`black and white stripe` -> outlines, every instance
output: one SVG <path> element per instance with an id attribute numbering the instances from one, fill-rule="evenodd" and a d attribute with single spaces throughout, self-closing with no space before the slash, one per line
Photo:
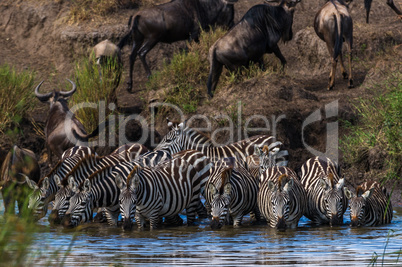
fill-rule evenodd
<path id="1" fill-rule="evenodd" d="M 205 194 L 206 200 L 211 209 L 212 220 L 211 227 L 214 228 L 219 228 L 226 224 L 230 224 L 232 220 L 234 226 L 238 226 L 242 223 L 243 216 L 249 213 L 258 221 L 260 220 L 260 215 L 257 204 L 257 198 L 259 185 L 259 181 L 248 172 L 243 165 L 238 163 L 235 158 L 225 158 L 225 159 L 215 162 L 205 188 Z"/>
<path id="2" fill-rule="evenodd" d="M 356 193 L 351 193 L 345 186 L 345 194 L 349 200 L 351 226 L 376 226 L 390 223 L 393 216 L 393 210 L 389 195 L 384 187 L 383 187 L 377 182 L 371 180 L 360 185 L 356 189 Z"/>
<path id="3" fill-rule="evenodd" d="M 258 195 L 258 203 L 259 209 L 267 221 L 268 225 L 273 228 L 283 229 L 288 228 L 296 228 L 300 219 L 303 215 L 306 209 L 307 203 L 307 198 L 306 193 L 296 174 L 292 169 L 285 167 L 279 167 L 275 166 L 265 170 L 260 177 L 260 187 Z"/>
<path id="4" fill-rule="evenodd" d="M 275 146 L 281 147 L 282 143 L 275 140 L 275 138 L 271 136 L 265 135 L 254 136 L 229 145 L 221 146 L 214 146 L 212 140 L 201 133 L 188 127 L 186 127 L 184 122 L 179 123 L 167 121 L 170 130 L 155 149 L 158 150 L 166 150 L 173 154 L 185 150 L 190 149 L 197 150 L 203 153 L 212 160 L 216 161 L 216 160 L 228 157 L 235 157 L 246 161 L 247 156 L 254 154 L 254 146 L 256 145 L 260 147 L 266 145 L 272 148 Z M 287 164 L 288 158 L 288 150 L 282 150 L 277 156 L 276 161 L 284 166 Z"/>
<path id="5" fill-rule="evenodd" d="M 338 165 L 329 158 L 319 157 L 308 159 L 306 162 L 301 168 L 301 182 L 306 191 L 308 204 L 305 214 L 305 216 L 317 224 L 329 223 L 331 225 L 339 225 L 343 224 L 343 215 L 347 208 L 347 198 L 345 197 L 343 188 L 345 182 L 343 178 L 340 178 L 340 171 Z"/>

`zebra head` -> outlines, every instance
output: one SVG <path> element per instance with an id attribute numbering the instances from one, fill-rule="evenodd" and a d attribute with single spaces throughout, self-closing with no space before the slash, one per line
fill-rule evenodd
<path id="1" fill-rule="evenodd" d="M 29 209 L 34 211 L 33 216 L 38 220 L 42 218 L 46 215 L 47 211 L 48 202 L 46 200 L 48 197 L 48 193 L 50 185 L 48 177 L 43 178 L 40 188 L 33 180 L 29 179 L 29 177 L 25 176 L 28 186 L 32 189 L 33 189 L 32 193 L 29 195 L 28 208 Z"/>
<path id="2" fill-rule="evenodd" d="M 136 210 L 137 199 L 137 195 L 136 188 L 138 188 L 139 178 L 137 172 L 139 167 L 134 167 L 134 168 L 127 177 L 126 182 L 119 173 L 116 177 L 116 182 L 117 186 L 120 190 L 119 200 L 120 206 L 120 210 L 123 222 L 123 230 L 129 230 L 132 228 Z"/>
<path id="3" fill-rule="evenodd" d="M 270 148 L 270 147 L 266 145 L 261 149 L 258 145 L 254 145 L 254 153 L 259 157 L 260 175 L 266 171 L 269 168 L 276 166 L 276 156 L 280 150 L 280 148 L 276 146 L 271 149 Z M 275 144 L 277 143 L 272 143 Z"/>
<path id="4" fill-rule="evenodd" d="M 74 194 L 70 199 L 70 204 L 68 209 L 65 215 L 62 220 L 63 227 L 70 227 L 70 228 L 78 226 L 81 222 L 85 222 L 92 219 L 92 215 L 93 205 L 91 187 L 92 187 L 90 179 L 85 179 L 83 183 L 79 187 L 74 180 L 74 178 L 70 176 L 68 180 L 68 183 Z"/>
<path id="5" fill-rule="evenodd" d="M 183 131 L 185 127 L 185 122 L 174 122 L 170 121 L 167 117 L 167 123 L 169 128 L 169 132 L 166 134 L 162 140 L 154 150 L 167 150 L 172 154 L 176 153 L 182 150 L 182 146 L 181 141 L 182 141 Z"/>
<path id="6" fill-rule="evenodd" d="M 271 218 L 269 223 L 272 228 L 282 229 L 286 229 L 289 220 L 290 206 L 291 205 L 290 200 L 289 192 L 292 188 L 294 184 L 293 178 L 289 178 L 285 173 L 278 178 L 278 184 L 271 180 L 268 180 L 268 194 L 267 196 L 270 202 L 268 202 L 268 211 Z"/>
<path id="7" fill-rule="evenodd" d="M 335 185 L 334 176 L 332 173 L 329 173 L 327 179 L 321 177 L 319 181 L 321 186 L 323 190 L 323 200 L 324 204 L 325 214 L 328 220 L 329 220 L 330 226 L 337 225 L 341 225 L 343 222 L 343 214 L 345 210 L 344 203 L 345 198 L 343 189 L 345 180 L 342 177 Z"/>
<path id="8" fill-rule="evenodd" d="M 232 173 L 233 167 L 229 167 L 225 168 L 218 168 L 218 170 L 211 174 L 209 182 L 205 192 L 210 204 L 212 218 L 211 227 L 213 229 L 219 229 L 224 225 L 229 223 L 229 208 L 231 201 L 232 186 L 230 183 L 230 178 Z"/>
<path id="9" fill-rule="evenodd" d="M 357 227 L 364 226 L 365 224 L 365 218 L 366 204 L 367 200 L 373 193 L 374 189 L 373 187 L 368 190 L 364 191 L 362 187 L 358 186 L 356 190 L 356 194 L 350 191 L 345 187 L 344 190 L 345 196 L 349 199 L 350 203 L 349 202 L 350 212 L 351 226 L 353 227 Z"/>
<path id="10" fill-rule="evenodd" d="M 53 209 L 49 217 L 49 221 L 52 223 L 60 224 L 62 219 L 64 216 L 69 206 L 69 201 L 71 197 L 72 197 L 74 193 L 73 191 L 68 184 L 63 185 L 65 184 L 64 183 L 58 175 L 54 177 L 57 187 L 58 185 L 59 189 L 55 195 L 54 206 L 53 204 Z M 74 179 L 71 175 L 68 179 Z"/>

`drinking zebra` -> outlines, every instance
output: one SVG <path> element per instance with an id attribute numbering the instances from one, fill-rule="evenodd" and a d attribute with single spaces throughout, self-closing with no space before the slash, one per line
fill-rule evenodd
<path id="1" fill-rule="evenodd" d="M 303 215 L 307 206 L 307 196 L 302 184 L 301 184 L 297 175 L 292 169 L 285 167 L 280 167 L 274 166 L 264 171 L 260 177 L 260 187 L 258 195 L 258 205 L 262 215 L 266 218 L 268 225 L 273 228 L 283 229 L 288 228 L 296 228 L 300 219 Z"/>
<path id="2" fill-rule="evenodd" d="M 206 200 L 211 209 L 212 220 L 211 224 L 211 228 L 215 229 L 220 228 L 226 224 L 230 224 L 233 220 L 233 226 L 238 227 L 241 223 L 244 215 L 249 213 L 254 220 L 260 221 L 260 213 L 257 206 L 258 184 L 258 179 L 252 176 L 245 168 L 242 163 L 236 162 L 236 158 L 225 158 L 215 163 L 210 172 L 211 172 L 205 188 L 205 194 Z"/>
<path id="3" fill-rule="evenodd" d="M 131 215 L 135 212 L 135 219 L 139 228 L 144 230 L 146 217 L 150 220 L 150 228 L 153 229 L 157 228 L 163 216 L 169 224 L 182 224 L 182 220 L 179 216 L 180 212 L 186 209 L 187 220 L 187 224 L 190 225 L 194 223 L 196 215 L 196 211 L 199 201 L 200 189 L 203 185 L 195 168 L 185 160 L 178 158 L 173 158 L 172 160 L 163 162 L 152 168 L 148 167 L 136 166 L 132 163 L 123 163 L 119 164 L 127 167 L 124 174 L 116 173 L 116 182 L 119 188 L 124 189 L 127 195 L 121 193 L 120 200 L 122 213 L 125 213 L 125 219 L 129 213 Z M 121 166 L 117 167 L 116 172 L 124 170 Z M 127 201 L 130 203 L 123 203 Z"/>
<path id="4" fill-rule="evenodd" d="M 356 188 L 356 194 L 350 191 L 345 186 L 345 194 L 349 201 L 351 226 L 374 226 L 391 223 L 393 212 L 392 205 L 390 199 L 390 197 L 385 188 L 380 186 L 380 184 L 374 181 L 368 181 L 370 182 L 365 182 Z"/>
<path id="5" fill-rule="evenodd" d="M 195 130 L 185 126 L 185 123 L 172 122 L 168 120 L 168 126 L 170 130 L 155 149 L 160 150 L 166 150 L 173 154 L 188 149 L 192 149 L 200 151 L 214 161 L 220 159 L 227 157 L 235 157 L 246 161 L 247 156 L 254 154 L 254 146 L 257 145 L 261 147 L 268 145 L 271 149 L 276 146 L 280 147 L 283 143 L 276 141 L 274 137 L 266 135 L 253 136 L 253 137 L 239 141 L 235 143 L 223 146 L 214 146 L 212 140 L 201 133 Z M 288 150 L 283 150 L 277 155 L 276 162 L 284 166 L 287 166 L 288 156 Z"/>
<path id="6" fill-rule="evenodd" d="M 49 203 L 54 200 L 55 195 L 58 189 L 58 187 L 54 179 L 55 176 L 64 177 L 68 172 L 72 170 L 77 163 L 84 157 L 93 153 L 89 147 L 81 146 L 76 146 L 66 150 L 63 154 L 61 159 L 56 165 L 46 176 L 42 178 L 36 183 L 27 177 L 26 178 L 28 186 L 33 189 L 33 192 L 30 194 L 28 208 L 34 210 L 34 218 L 39 219 L 46 215 Z"/>
<path id="7" fill-rule="evenodd" d="M 306 161 L 301 168 L 301 182 L 306 190 L 308 203 L 305 216 L 311 220 L 316 224 L 329 223 L 331 226 L 343 224 L 343 215 L 347 208 L 348 201 L 344 194 L 344 190 L 343 189 L 345 180 L 340 178 L 340 171 L 337 164 L 328 158 L 320 157 L 315 157 Z"/>

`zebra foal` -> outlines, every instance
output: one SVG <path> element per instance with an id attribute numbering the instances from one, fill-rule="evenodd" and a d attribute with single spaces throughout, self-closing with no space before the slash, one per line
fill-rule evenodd
<path id="1" fill-rule="evenodd" d="M 356 193 L 351 192 L 345 186 L 345 194 L 349 201 L 350 212 L 351 226 L 376 226 L 390 223 L 393 216 L 393 210 L 389 195 L 384 187 L 381 187 L 379 183 L 374 181 L 369 181 L 359 185 L 356 189 Z"/>
<path id="2" fill-rule="evenodd" d="M 324 224 L 329 223 L 331 226 L 343 224 L 343 215 L 347 209 L 348 199 L 345 197 L 343 188 L 345 182 L 344 178 L 340 179 L 340 171 L 337 163 L 328 158 L 320 157 L 315 157 L 307 160 L 301 167 L 301 182 L 307 193 L 307 209 L 304 215 L 316 224 Z"/>

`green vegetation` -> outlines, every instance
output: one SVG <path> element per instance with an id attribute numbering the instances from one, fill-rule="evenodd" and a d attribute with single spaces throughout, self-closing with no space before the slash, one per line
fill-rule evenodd
<path id="1" fill-rule="evenodd" d="M 114 112 L 114 103 L 116 99 L 115 91 L 118 85 L 118 81 L 121 75 L 121 70 L 116 61 L 112 60 L 100 68 L 95 62 L 94 57 L 90 59 L 83 59 L 75 65 L 75 79 L 77 86 L 77 91 L 69 102 L 70 107 L 84 126 L 88 133 L 99 125 L 99 115 L 104 111 L 105 118 Z M 71 84 L 68 84 L 68 90 L 70 90 Z"/>
<path id="2" fill-rule="evenodd" d="M 8 65 L 1 65 L 0 70 L 0 133 L 5 133 L 5 129 L 10 129 L 10 128 L 14 122 L 16 127 L 23 117 L 28 114 L 33 110 L 35 101 L 33 101 L 35 97 L 33 92 L 34 82 L 34 73 L 29 71 L 24 71 L 17 73 L 16 70 Z"/>
<path id="3" fill-rule="evenodd" d="M 383 164 L 386 171 L 383 178 L 390 179 L 400 179 L 402 172 L 402 167 L 400 163 L 402 162 L 402 73 L 398 71 L 389 75 L 385 82 L 379 84 L 375 84 L 371 89 L 375 97 L 368 99 L 360 99 L 353 105 L 357 111 L 359 120 L 358 125 L 353 125 L 346 121 L 345 125 L 350 131 L 348 135 L 343 137 L 342 144 L 342 148 L 344 152 L 344 160 L 350 164 L 358 164 L 367 161 L 370 150 L 375 149 L 375 151 L 379 151 L 385 155 L 382 159 L 384 160 Z"/>

